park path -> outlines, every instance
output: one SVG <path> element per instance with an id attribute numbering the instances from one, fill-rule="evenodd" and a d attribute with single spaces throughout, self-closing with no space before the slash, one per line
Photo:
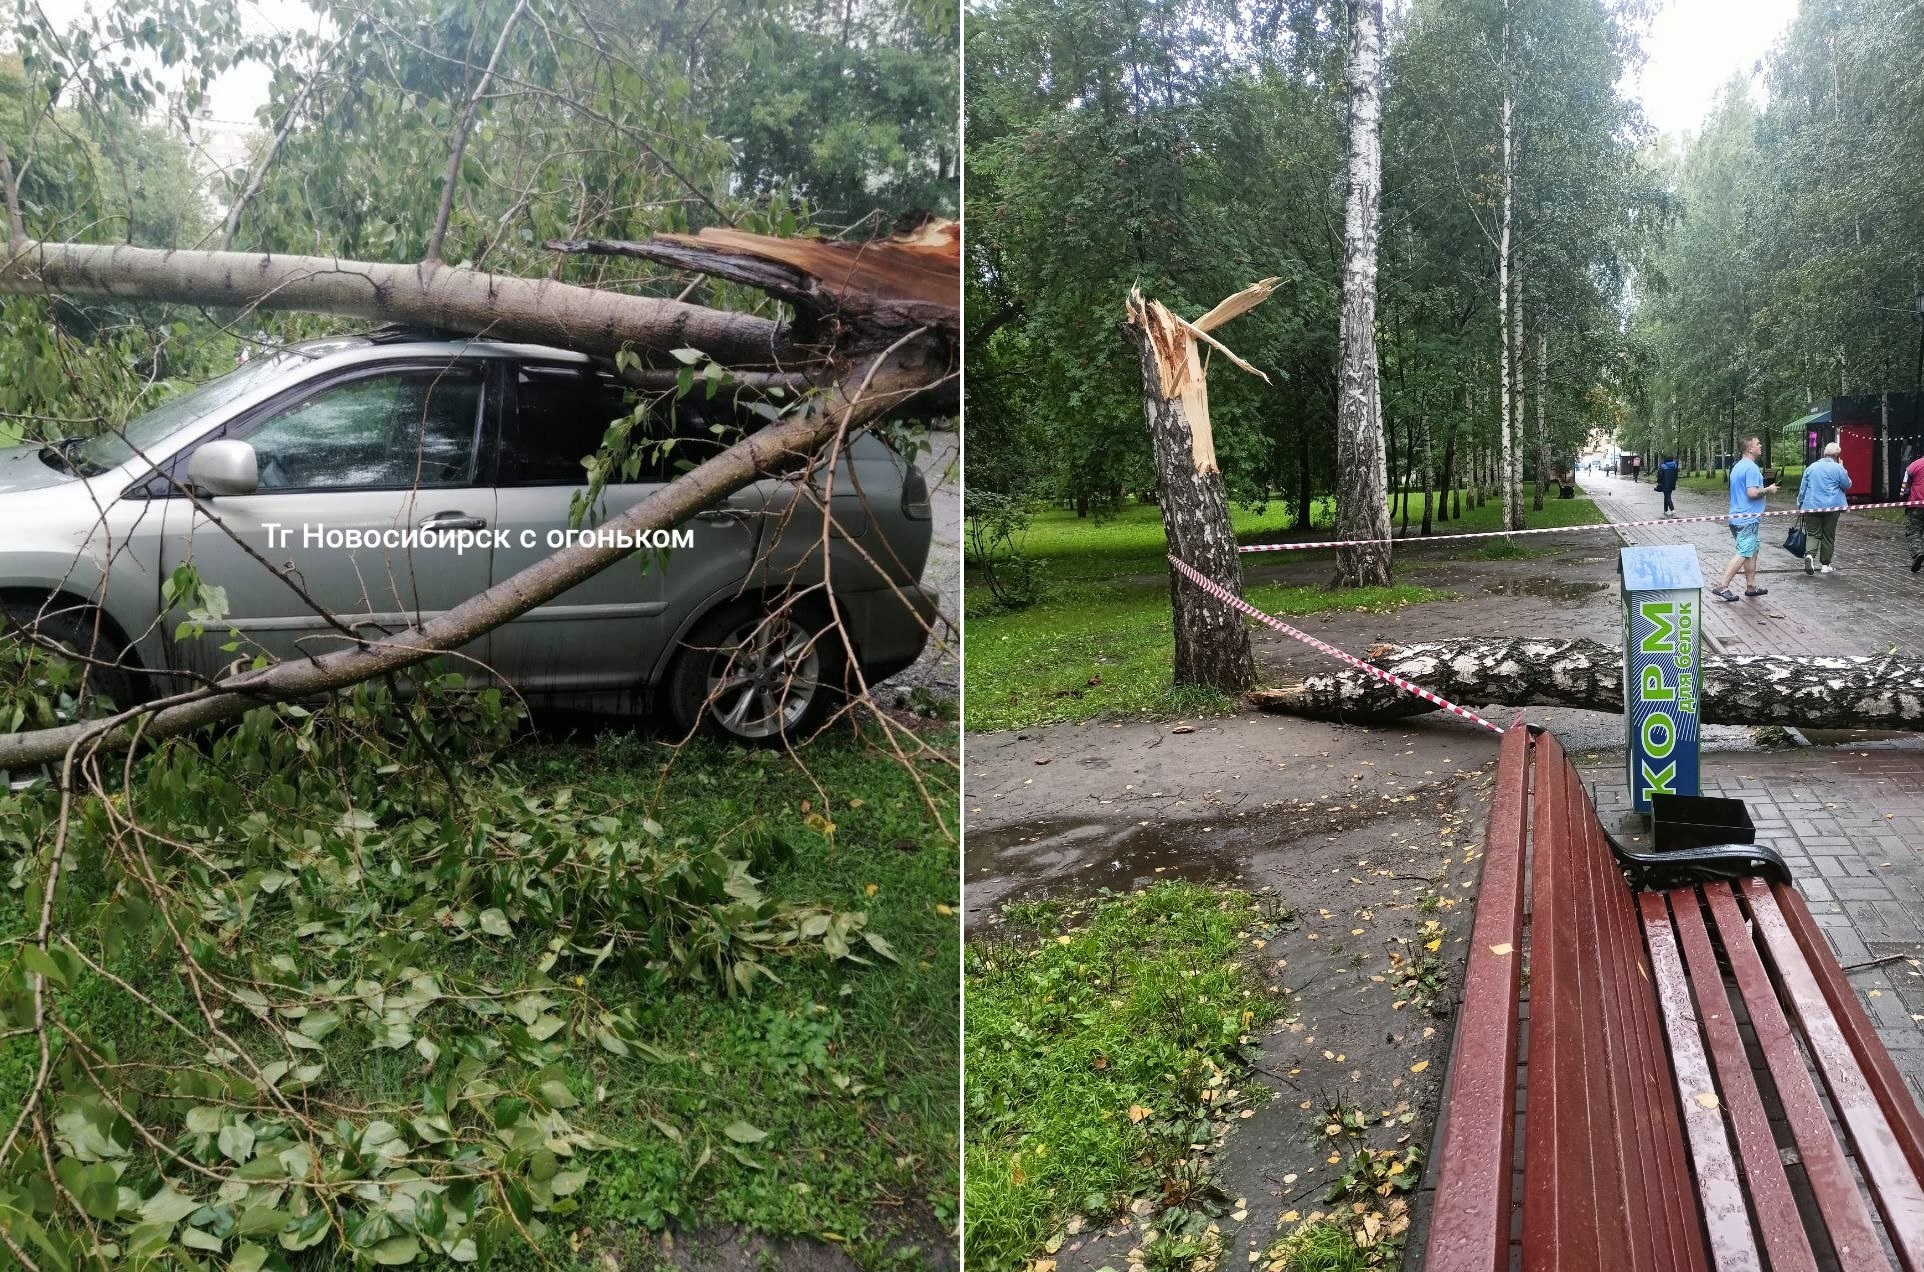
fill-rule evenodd
<path id="1" fill-rule="evenodd" d="M 1840 525 L 1836 572 L 1827 576 L 1805 576 L 1802 565 L 1780 548 L 1793 518 L 1773 517 L 1763 521 L 1759 579 L 1769 595 L 1728 604 L 1705 595 L 1703 631 L 1716 647 L 1733 654 L 1882 654 L 1894 647 L 1902 654 L 1924 657 L 1924 576 L 1911 575 L 1901 526 L 1864 513 L 1847 513 Z M 1696 523 L 1619 528 L 1619 534 L 1632 545 L 1686 544 L 1696 548 L 1708 590 L 1732 555 L 1731 537 L 1724 522 Z M 1580 480 L 1603 514 L 1614 524 L 1660 517 L 1663 499 L 1650 485 L 1587 472 Z M 1679 489 L 1674 500 L 1680 517 L 1726 512 L 1725 498 Z M 1771 509 L 1795 507 L 1794 489 L 1769 498 Z"/>

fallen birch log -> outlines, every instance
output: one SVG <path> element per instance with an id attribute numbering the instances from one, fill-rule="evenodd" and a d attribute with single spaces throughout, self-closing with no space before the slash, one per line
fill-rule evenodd
<path id="1" fill-rule="evenodd" d="M 1924 728 L 1924 663 L 1891 657 L 1837 657 L 1782 655 L 1705 656 L 1701 661 L 1700 698 L 1702 723 L 1830 728 Z M 1379 646 L 1368 652 L 1368 662 L 1465 706 L 1555 706 L 1619 713 L 1624 710 L 1621 648 L 1593 641 L 1519 638 L 1505 641 L 1463 640 Z M 1375 722 L 1400 719 L 1436 710 L 1430 703 L 1359 671 L 1346 669 L 1313 676 L 1297 685 L 1252 691 L 1249 699 L 1262 710 L 1325 720 Z"/>

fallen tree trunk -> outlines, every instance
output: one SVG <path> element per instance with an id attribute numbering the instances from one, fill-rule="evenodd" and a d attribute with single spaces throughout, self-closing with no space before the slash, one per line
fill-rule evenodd
<path id="1" fill-rule="evenodd" d="M 1820 728 L 1924 728 L 1924 663 L 1894 658 L 1743 655 L 1703 657 L 1699 692 L 1702 723 Z M 1366 661 L 1451 700 L 1472 708 L 1550 706 L 1623 713 L 1622 649 L 1594 641 L 1519 638 L 1505 641 L 1465 640 L 1376 647 Z M 1313 676 L 1298 685 L 1253 691 L 1249 698 L 1262 710 L 1326 720 L 1381 723 L 1437 710 L 1431 704 L 1393 685 L 1352 669 Z"/>
<path id="2" fill-rule="evenodd" d="M 409 324 L 611 355 L 624 347 L 662 353 L 684 347 L 702 350 L 717 362 L 736 367 L 788 366 L 821 358 L 794 345 L 785 329 L 771 319 L 662 299 L 632 296 L 557 282 L 486 273 L 433 262 L 394 264 L 291 255 L 161 249 L 29 240 L 0 251 L 0 294 L 48 294 L 187 304 L 230 309 L 294 310 Z"/>

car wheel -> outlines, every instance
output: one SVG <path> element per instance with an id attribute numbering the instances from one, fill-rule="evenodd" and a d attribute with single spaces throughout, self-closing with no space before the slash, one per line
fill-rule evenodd
<path id="1" fill-rule="evenodd" d="M 665 707 L 681 733 L 696 731 L 742 744 L 777 745 L 804 739 L 818 727 L 842 692 L 844 663 L 840 638 L 811 612 L 792 605 L 772 614 L 757 604 L 744 602 L 724 606 L 697 623 L 683 640 L 664 687 Z"/>
<path id="2" fill-rule="evenodd" d="M 0 643 L 24 640 L 13 629 L 30 627 L 42 640 L 31 643 L 24 666 L 14 657 L 0 658 L 0 695 L 15 688 L 74 698 L 80 718 L 96 717 L 131 707 L 142 699 L 136 674 L 120 667 L 91 666 L 75 661 L 61 659 L 44 645 L 48 641 L 82 656 L 111 661 L 124 655 L 117 633 L 92 610 L 66 599 L 57 599 L 43 607 L 28 601 L 9 601 L 0 607 Z M 38 685 L 16 684 L 16 678 L 31 678 Z M 51 664 L 64 661 L 66 665 L 56 672 Z"/>

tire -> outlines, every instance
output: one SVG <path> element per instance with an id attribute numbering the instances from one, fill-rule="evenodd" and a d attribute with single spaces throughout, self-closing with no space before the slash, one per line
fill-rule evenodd
<path id="1" fill-rule="evenodd" d="M 744 745 L 777 746 L 801 741 L 816 731 L 843 694 L 845 660 L 840 639 L 812 609 L 791 605 L 773 614 L 759 602 L 745 601 L 723 605 L 698 621 L 681 643 L 663 685 L 663 707 L 680 734 L 695 732 Z"/>
<path id="2" fill-rule="evenodd" d="M 0 640 L 15 639 L 13 628 L 30 628 L 41 638 L 87 657 L 113 661 L 125 658 L 125 642 L 115 627 L 93 608 L 67 597 L 57 597 L 43 605 L 31 601 L 9 600 L 0 605 Z M 78 716 L 86 718 L 109 714 L 108 705 L 118 712 L 143 701 L 144 678 L 127 668 L 75 665 L 81 676 Z M 36 661 L 54 656 L 38 642 L 33 654 Z"/>

